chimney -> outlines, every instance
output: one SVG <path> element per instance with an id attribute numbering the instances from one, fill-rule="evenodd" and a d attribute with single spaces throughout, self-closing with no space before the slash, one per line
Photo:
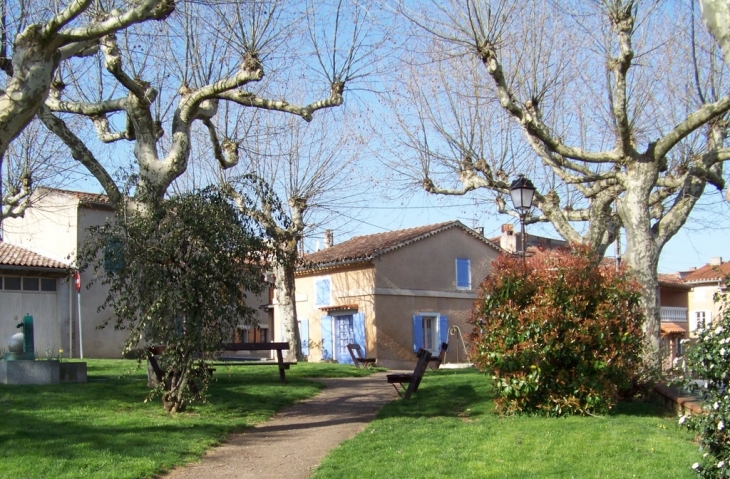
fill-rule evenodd
<path id="1" fill-rule="evenodd" d="M 722 257 L 717 256 L 719 257 L 714 257 L 710 258 L 710 265 L 715 266 L 720 266 L 722 263 Z"/>
<path id="2" fill-rule="evenodd" d="M 484 236 L 484 227 L 475 227 L 474 230 L 476 232 L 480 235 Z"/>
<path id="3" fill-rule="evenodd" d="M 517 240 L 513 230 L 513 224 L 503 224 L 501 228 L 502 233 L 500 237 L 500 247 L 509 253 L 513 253 L 517 252 Z"/>
<path id="4" fill-rule="evenodd" d="M 333 246 L 333 234 L 332 230 L 327 229 L 329 230 L 325 230 L 324 237 L 324 245 L 325 249 Z"/>

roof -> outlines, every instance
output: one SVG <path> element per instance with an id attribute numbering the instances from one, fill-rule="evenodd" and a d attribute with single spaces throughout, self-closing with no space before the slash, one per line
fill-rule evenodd
<path id="1" fill-rule="evenodd" d="M 62 270 L 69 269 L 69 265 L 59 261 L 43 256 L 25 248 L 0 241 L 0 267 L 13 267 L 14 269 L 31 268 L 44 268 Z"/>
<path id="2" fill-rule="evenodd" d="M 664 334 L 683 334 L 687 332 L 685 328 L 675 323 L 669 322 L 661 322 L 661 332 Z"/>
<path id="3" fill-rule="evenodd" d="M 689 285 L 686 285 L 684 281 L 678 273 L 674 273 L 666 274 L 658 273 L 657 277 L 659 285 L 664 286 L 670 287 L 685 288 L 689 288 Z"/>
<path id="4" fill-rule="evenodd" d="M 714 282 L 723 280 L 725 276 L 730 275 L 730 262 L 724 262 L 719 265 L 715 265 L 707 264 L 683 276 L 682 281 L 685 283 L 693 283 Z"/>
<path id="5" fill-rule="evenodd" d="M 96 193 L 92 193 L 46 187 L 39 187 L 38 190 L 44 196 L 55 194 L 61 194 L 71 196 L 79 200 L 79 204 L 83 206 L 101 207 L 113 208 L 107 195 Z"/>
<path id="6" fill-rule="evenodd" d="M 370 261 L 375 258 L 389 252 L 403 247 L 449 229 L 458 228 L 476 238 L 497 251 L 503 251 L 500 247 L 488 240 L 482 235 L 464 225 L 459 221 L 452 221 L 413 228 L 355 237 L 341 243 L 305 256 L 302 259 L 300 270 L 307 269 L 314 269 Z"/>

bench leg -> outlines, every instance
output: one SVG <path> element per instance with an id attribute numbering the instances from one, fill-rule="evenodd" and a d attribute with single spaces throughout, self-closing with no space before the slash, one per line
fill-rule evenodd
<path id="1" fill-rule="evenodd" d="M 391 383 L 394 388 L 400 397 L 402 398 L 403 396 L 400 390 L 401 388 L 394 383 Z M 402 383 L 400 386 L 402 387 Z"/>
<path id="2" fill-rule="evenodd" d="M 283 363 L 283 359 L 282 350 L 278 349 L 277 350 L 277 358 L 279 366 L 279 371 L 280 379 L 282 383 L 286 383 L 285 370 L 284 364 Z"/>

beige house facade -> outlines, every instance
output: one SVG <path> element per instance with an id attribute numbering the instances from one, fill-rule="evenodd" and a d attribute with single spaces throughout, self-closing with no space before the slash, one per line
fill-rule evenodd
<path id="1" fill-rule="evenodd" d="M 723 262 L 721 257 L 711 258 L 709 263 L 697 269 L 681 273 L 683 283 L 689 287 L 688 298 L 688 314 L 690 337 L 696 337 L 695 330 L 699 327 L 710 326 L 720 312 L 720 305 L 714 301 L 715 294 L 724 290 L 724 278 L 730 274 L 730 262 Z"/>
<path id="2" fill-rule="evenodd" d="M 502 251 L 499 246 L 457 221 L 397 231 L 353 238 L 304 257 L 296 276 L 297 310 L 302 336 L 307 346 L 305 352 L 311 361 L 330 360 L 347 363 L 351 361 L 346 345 L 352 342 L 360 344 L 368 357 L 376 357 L 378 364 L 393 369 L 412 368 L 415 361 L 414 352 L 421 346 L 437 354 L 442 341 L 451 344 L 446 362 L 466 361 L 462 339 L 471 331 L 468 321 L 481 282 L 490 272 L 492 262 Z"/>
<path id="3" fill-rule="evenodd" d="M 5 243 L 23 248 L 60 263 L 72 270 L 75 266 L 76 254 L 86 237 L 88 227 L 103 224 L 115 213 L 106 196 L 97 194 L 40 187 L 35 192 L 30 206 L 22 218 L 11 218 L 3 221 L 3 239 Z M 64 357 L 80 357 L 83 342 L 83 355 L 87 358 L 120 358 L 126 337 L 126 332 L 115 330 L 112 311 L 97 311 L 107 295 L 107 288 L 98 283 L 87 288 L 92 278 L 93 271 L 84 271 L 81 275 L 81 290 L 77 294 L 70 274 L 58 280 L 56 307 L 34 317 L 34 324 L 53 324 L 58 329 L 53 334 L 58 340 L 54 342 L 53 350 L 64 349 Z M 99 329 L 101 325 L 110 320 L 109 326 Z M 82 320 L 79 328 L 79 313 Z"/>

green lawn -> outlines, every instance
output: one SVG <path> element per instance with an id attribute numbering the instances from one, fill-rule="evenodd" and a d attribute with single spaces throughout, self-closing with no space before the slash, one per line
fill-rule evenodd
<path id="1" fill-rule="evenodd" d="M 89 382 L 85 384 L 67 384 L 55 386 L 0 386 L 0 478 L 131 478 L 150 477 L 176 465 L 195 460 L 208 448 L 225 438 L 230 431 L 244 428 L 267 419 L 280 408 L 316 394 L 321 386 L 304 378 L 309 377 L 337 377 L 370 374 L 346 365 L 301 363 L 287 371 L 288 385 L 280 384 L 276 366 L 238 367 L 218 367 L 207 404 L 193 404 L 187 412 L 174 417 L 164 413 L 159 399 L 146 403 L 142 402 L 148 393 L 145 371 L 135 370 L 136 361 L 112 360 L 88 360 Z"/>
<path id="2" fill-rule="evenodd" d="M 678 428 L 676 419 L 652 404 L 644 403 L 620 404 L 612 414 L 602 417 L 543 418 L 539 417 L 499 417 L 494 414 L 489 381 L 477 371 L 428 372 L 417 394 L 409 401 L 395 401 L 386 406 L 364 432 L 334 450 L 323 462 L 313 477 L 317 479 L 468 478 L 691 478 L 695 477 L 689 466 L 699 459 L 699 452 L 690 435 Z"/>

